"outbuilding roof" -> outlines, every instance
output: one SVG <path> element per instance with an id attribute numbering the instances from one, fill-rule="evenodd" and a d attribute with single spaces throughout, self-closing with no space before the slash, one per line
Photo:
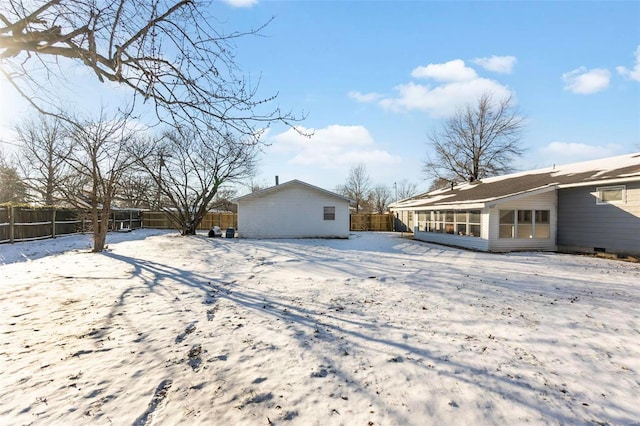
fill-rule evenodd
<path id="1" fill-rule="evenodd" d="M 238 204 L 238 202 L 270 195 L 277 192 L 297 186 L 301 186 L 308 189 L 322 193 L 326 195 L 340 199 L 347 202 L 351 201 L 350 199 L 338 194 L 321 188 L 296 179 L 290 181 L 267 188 L 253 192 L 249 194 L 232 199 L 231 202 Z"/>
<path id="2" fill-rule="evenodd" d="M 389 207 L 395 209 L 442 206 L 471 205 L 475 208 L 484 206 L 493 202 L 536 192 L 542 192 L 554 190 L 558 188 L 588 185 L 604 185 L 636 181 L 640 181 L 640 152 L 613 157 L 528 171 L 521 172 L 464 183 L 426 193 L 394 203 Z"/>

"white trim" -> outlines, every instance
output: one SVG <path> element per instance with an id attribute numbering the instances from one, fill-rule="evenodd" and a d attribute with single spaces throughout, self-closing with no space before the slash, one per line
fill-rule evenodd
<path id="1" fill-rule="evenodd" d="M 581 187 L 597 185 L 611 185 L 627 183 L 632 182 L 640 182 L 640 176 L 633 176 L 631 177 L 622 177 L 602 180 L 596 181 L 590 181 L 577 183 L 557 185 L 558 189 L 570 188 L 577 187 Z"/>

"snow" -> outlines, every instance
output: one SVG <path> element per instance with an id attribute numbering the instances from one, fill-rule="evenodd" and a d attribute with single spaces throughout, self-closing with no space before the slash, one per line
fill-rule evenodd
<path id="1" fill-rule="evenodd" d="M 550 175 L 549 181 L 536 187 L 532 186 L 521 191 L 508 194 L 494 194 L 488 197 L 484 194 L 475 199 L 461 200 L 459 205 L 448 205 L 449 208 L 482 208 L 484 203 L 504 198 L 532 192 L 538 190 L 551 190 L 558 186 L 568 187 L 599 184 L 604 182 L 610 184 L 618 180 L 640 180 L 640 152 L 613 157 L 555 166 L 485 178 L 480 181 L 484 184 L 495 184 L 502 181 L 527 176 L 533 176 L 539 174 Z M 446 187 L 390 204 L 392 208 L 409 208 L 414 207 L 433 206 L 439 203 L 447 203 L 447 199 L 452 198 L 459 195 L 451 192 L 453 188 Z M 580 174 L 588 172 L 592 173 L 590 178 L 581 177 L 574 182 L 560 183 L 551 179 Z M 459 192 L 477 189 L 479 180 L 474 182 L 463 182 L 455 185 L 455 190 Z M 626 168 L 636 168 L 628 173 L 623 173 L 619 171 Z M 607 174 L 617 170 L 616 177 L 606 177 Z M 604 181 L 597 181 L 602 177 Z"/>
<path id="2" fill-rule="evenodd" d="M 90 254 L 90 236 L 78 235 L 34 242 L 0 245 L 0 424 L 190 424 L 304 425 L 489 424 L 638 424 L 640 413 L 640 265 L 608 259 L 548 253 L 487 254 L 432 245 L 390 233 L 355 233 L 347 240 L 250 240 L 180 236 L 168 231 L 138 230 L 109 235 L 107 252 Z"/>

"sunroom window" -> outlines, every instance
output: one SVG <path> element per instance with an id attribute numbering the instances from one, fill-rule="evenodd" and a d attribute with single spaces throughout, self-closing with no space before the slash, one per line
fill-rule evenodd
<path id="1" fill-rule="evenodd" d="M 550 210 L 526 210 L 500 210 L 499 215 L 499 238 L 503 239 L 507 238 L 528 239 L 536 238 L 539 239 L 548 239 L 550 236 Z"/>
<path id="2" fill-rule="evenodd" d="M 499 219 L 499 238 L 514 238 L 515 234 L 514 232 L 515 228 L 515 210 L 500 210 Z"/>
<path id="3" fill-rule="evenodd" d="M 448 210 L 442 211 L 434 210 L 436 211 L 425 212 L 425 216 L 426 223 L 424 229 L 429 232 L 444 233 L 461 236 L 481 237 L 481 214 L 479 210 Z M 420 218 L 421 212 L 418 212 Z"/>

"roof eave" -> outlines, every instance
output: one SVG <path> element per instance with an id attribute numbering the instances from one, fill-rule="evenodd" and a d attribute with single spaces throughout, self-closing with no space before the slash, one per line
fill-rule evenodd
<path id="1" fill-rule="evenodd" d="M 583 182 L 575 183 L 562 184 L 558 185 L 558 188 L 568 188 L 589 186 L 609 185 L 625 183 L 632 182 L 640 182 L 640 175 L 634 176 L 613 178 L 600 180 L 587 181 Z"/>

